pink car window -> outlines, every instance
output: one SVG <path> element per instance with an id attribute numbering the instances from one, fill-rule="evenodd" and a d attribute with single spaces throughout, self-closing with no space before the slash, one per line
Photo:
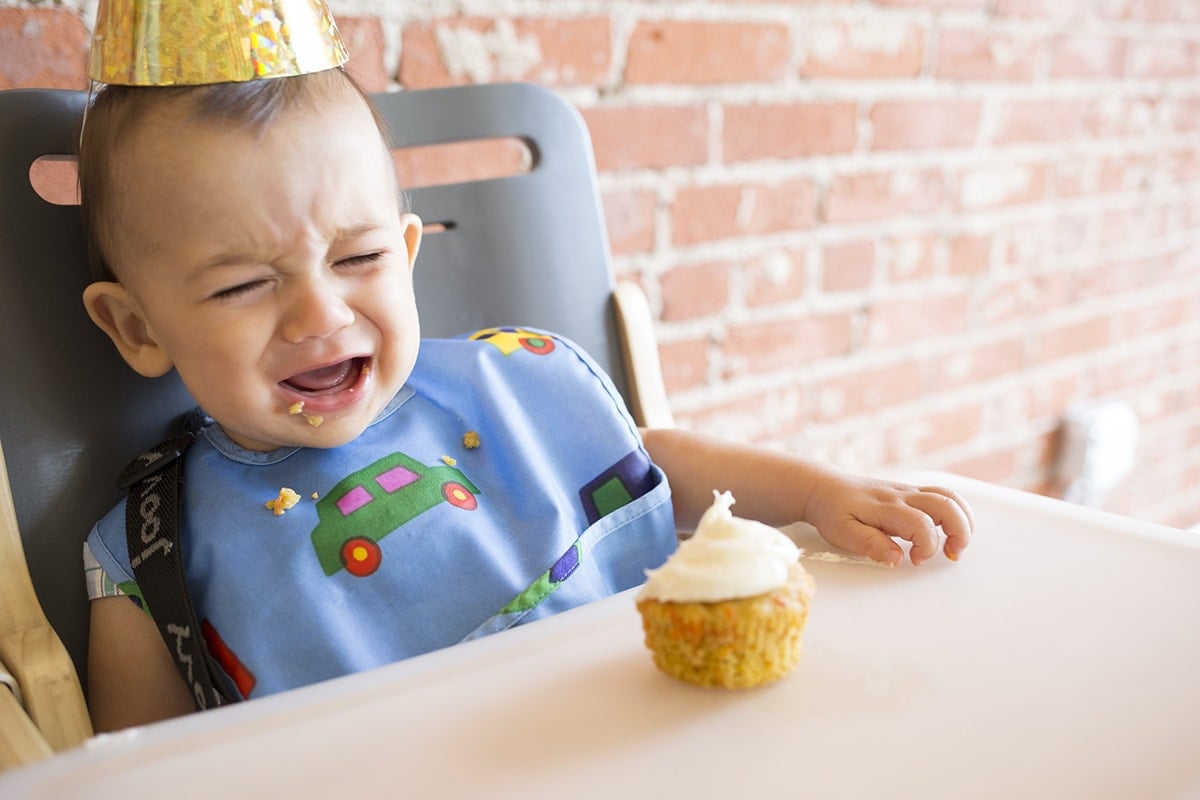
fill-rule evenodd
<path id="1" fill-rule="evenodd" d="M 382 473 L 375 478 L 376 482 L 388 493 L 393 493 L 401 488 L 409 485 L 419 479 L 419 475 L 408 469 L 402 466 L 397 466 Z"/>
<path id="2" fill-rule="evenodd" d="M 343 516 L 347 516 L 371 502 L 372 498 L 366 489 L 361 486 L 356 486 L 338 499 L 336 505 Z"/>

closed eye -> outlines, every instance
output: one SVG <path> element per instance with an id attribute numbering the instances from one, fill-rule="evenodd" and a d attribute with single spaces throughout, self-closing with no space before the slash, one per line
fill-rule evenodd
<path id="1" fill-rule="evenodd" d="M 220 300 L 232 300 L 254 291 L 269 283 L 266 279 L 258 279 L 217 291 L 212 296 L 213 299 Z"/>
<path id="2" fill-rule="evenodd" d="M 336 266 L 353 268 L 370 266 L 380 261 L 384 258 L 386 251 L 373 251 L 340 259 L 336 262 Z"/>

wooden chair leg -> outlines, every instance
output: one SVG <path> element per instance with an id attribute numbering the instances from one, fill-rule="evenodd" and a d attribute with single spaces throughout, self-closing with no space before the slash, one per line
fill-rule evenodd
<path id="1" fill-rule="evenodd" d="M 15 707 L 21 714 L 12 716 L 11 730 L 8 714 L 0 715 L 4 740 L 0 746 L 14 756 L 41 753 L 41 745 L 34 742 L 22 745 L 25 725 L 20 718 L 30 721 L 45 745 L 55 752 L 79 745 L 93 734 L 81 687 L 69 654 L 45 617 L 30 578 L 18 529 L 3 453 L 0 448 L 0 662 L 17 682 L 24 702 L 23 710 L 9 687 L 0 686 L 0 703 Z"/>
<path id="2" fill-rule="evenodd" d="M 0 771 L 23 765 L 53 755 L 52 749 L 28 715 L 12 689 L 8 686 L 0 685 Z M 8 673 L 0 664 L 0 672 Z"/>

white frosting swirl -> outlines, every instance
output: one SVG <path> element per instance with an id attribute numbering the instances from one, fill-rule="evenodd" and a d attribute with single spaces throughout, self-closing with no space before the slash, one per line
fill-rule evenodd
<path id="1" fill-rule="evenodd" d="M 711 602 L 755 596 L 777 589 L 787 583 L 790 567 L 798 562 L 801 550 L 782 532 L 760 522 L 734 517 L 730 509 L 735 500 L 730 492 L 714 493 L 714 504 L 704 513 L 694 534 L 682 543 L 666 564 L 656 570 L 647 570 L 647 580 L 641 592 L 643 598 L 672 602 Z"/>

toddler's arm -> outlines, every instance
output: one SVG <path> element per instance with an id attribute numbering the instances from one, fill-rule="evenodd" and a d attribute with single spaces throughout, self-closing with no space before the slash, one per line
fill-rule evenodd
<path id="1" fill-rule="evenodd" d="M 678 429 L 651 429 L 641 431 L 650 457 L 666 472 L 671 483 L 678 528 L 692 530 L 704 509 L 711 505 L 713 489 L 730 490 L 736 499 L 736 514 L 779 527 L 799 520 L 812 524 L 829 543 L 892 565 L 900 563 L 904 553 L 893 537 L 911 542 L 910 558 L 915 565 L 934 557 L 940 542 L 937 526 L 946 534 L 945 555 L 954 561 L 967 546 L 973 525 L 968 505 L 953 491 L 938 487 L 918 487 L 853 475 L 776 450 L 739 444 Z"/>
<path id="2" fill-rule="evenodd" d="M 126 596 L 101 598 L 91 601 L 88 664 L 89 707 L 94 729 L 99 733 L 152 722 L 194 711 L 194 704 L 186 684 L 180 675 L 152 619 Z"/>

